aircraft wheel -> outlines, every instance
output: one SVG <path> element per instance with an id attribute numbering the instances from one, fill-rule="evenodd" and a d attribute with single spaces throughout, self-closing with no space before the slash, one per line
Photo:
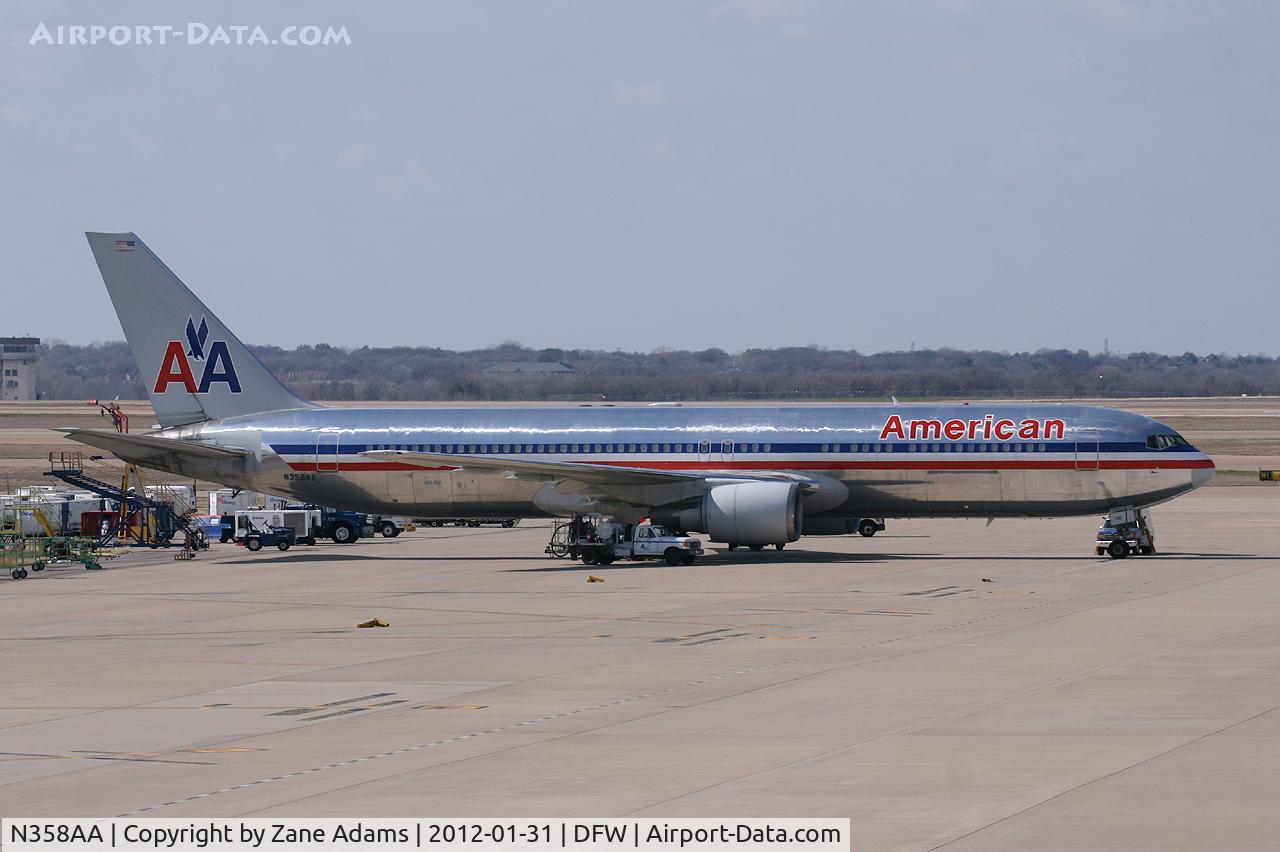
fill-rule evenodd
<path id="1" fill-rule="evenodd" d="M 1116 540 L 1109 543 L 1106 550 L 1108 555 L 1114 559 L 1121 559 L 1127 557 L 1130 553 L 1129 545 L 1124 541 L 1120 540 Z"/>
<path id="2" fill-rule="evenodd" d="M 786 547 L 785 543 L 779 542 L 774 545 L 776 550 L 781 552 Z"/>
<path id="3" fill-rule="evenodd" d="M 46 566 L 44 562 L 36 562 L 32 564 L 30 571 L 37 572 L 43 571 Z"/>
<path id="4" fill-rule="evenodd" d="M 858 527 L 858 533 L 864 537 L 873 537 L 877 531 L 877 526 L 872 520 L 863 520 Z"/>
<path id="5" fill-rule="evenodd" d="M 514 527 L 515 523 L 513 519 L 509 519 L 502 521 L 502 527 L 507 528 Z"/>
<path id="6" fill-rule="evenodd" d="M 12 579 L 17 580 L 22 579 L 21 568 L 16 567 L 11 570 L 10 574 Z"/>
<path id="7" fill-rule="evenodd" d="M 670 547 L 664 551 L 664 558 L 667 565 L 674 566 L 681 564 L 684 558 L 682 553 L 678 548 Z"/>

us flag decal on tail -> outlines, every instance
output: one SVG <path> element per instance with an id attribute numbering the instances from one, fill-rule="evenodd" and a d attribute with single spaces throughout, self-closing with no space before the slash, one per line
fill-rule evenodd
<path id="1" fill-rule="evenodd" d="M 115 250 L 118 252 L 133 252 L 135 249 L 135 240 L 115 240 Z"/>

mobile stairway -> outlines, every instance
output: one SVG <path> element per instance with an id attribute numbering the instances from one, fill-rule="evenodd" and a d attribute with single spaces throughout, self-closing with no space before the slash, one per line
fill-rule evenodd
<path id="1" fill-rule="evenodd" d="M 180 532 L 191 542 L 199 541 L 203 536 L 193 522 L 194 507 L 188 505 L 175 494 L 166 495 L 173 499 L 164 499 L 147 495 L 137 471 L 132 465 L 127 466 L 119 486 L 85 473 L 84 454 L 76 452 L 49 452 L 50 470 L 44 474 L 60 480 L 73 488 L 93 493 L 111 502 L 117 508 L 104 528 L 98 532 L 99 544 L 123 543 L 155 547 L 169 547 Z M 82 537 L 96 537 L 87 530 L 81 530 Z M 130 486 L 131 474 L 135 484 Z"/>

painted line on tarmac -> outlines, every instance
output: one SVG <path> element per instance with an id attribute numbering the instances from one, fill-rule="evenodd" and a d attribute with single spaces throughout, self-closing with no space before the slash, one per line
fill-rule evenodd
<path id="1" fill-rule="evenodd" d="M 687 682 L 657 690 L 627 696 L 593 705 L 527 719 L 505 725 L 397 749 L 259 779 L 152 805 L 117 815 L 117 818 L 133 817 L 167 807 L 198 801 L 218 795 L 368 762 L 516 730 L 555 720 L 609 708 L 661 695 L 682 689 L 795 664 L 803 660 L 788 659 L 761 666 L 745 667 L 721 674 Z"/>

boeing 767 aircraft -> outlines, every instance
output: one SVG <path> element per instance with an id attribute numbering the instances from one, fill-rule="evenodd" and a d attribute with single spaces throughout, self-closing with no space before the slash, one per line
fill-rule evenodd
<path id="1" fill-rule="evenodd" d="M 731 407 L 327 408 L 305 401 L 286 388 L 134 233 L 88 233 L 89 243 L 153 403 L 159 429 L 138 435 L 83 429 L 69 430 L 69 437 L 138 465 L 242 488 L 371 513 L 416 517 L 539 516 L 600 512 L 630 523 L 644 517 L 724 543 L 779 546 L 805 535 L 848 533 L 861 517 L 1068 516 L 1147 508 L 1205 484 L 1215 472 L 1212 461 L 1170 428 L 1148 417 L 1106 408 L 1059 404 Z"/>

